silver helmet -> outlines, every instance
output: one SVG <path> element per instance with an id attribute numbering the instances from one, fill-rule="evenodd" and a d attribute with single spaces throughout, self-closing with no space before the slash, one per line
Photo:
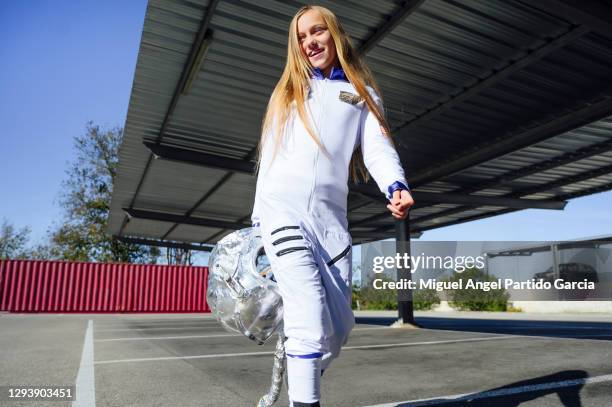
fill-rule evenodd
<path id="1" fill-rule="evenodd" d="M 266 258 L 258 228 L 249 227 L 234 232 L 226 236 L 217 243 L 209 258 L 209 270 L 207 292 L 207 302 L 210 307 L 215 318 L 228 330 L 240 333 L 261 344 L 265 342 L 273 333 L 277 331 L 282 323 L 282 300 L 270 266 Z"/>

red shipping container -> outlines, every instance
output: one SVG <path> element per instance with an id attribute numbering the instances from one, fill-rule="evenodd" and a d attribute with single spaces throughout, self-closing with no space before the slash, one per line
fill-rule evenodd
<path id="1" fill-rule="evenodd" d="M 96 263 L 36 260 L 0 260 L 0 311 L 21 312 L 154 312 L 162 313 L 175 312 L 210 312 L 206 299 L 208 268 L 192 266 L 127 264 L 123 263 Z"/>

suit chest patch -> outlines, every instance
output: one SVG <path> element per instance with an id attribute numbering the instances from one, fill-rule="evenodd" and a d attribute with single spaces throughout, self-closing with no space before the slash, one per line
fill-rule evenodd
<path id="1" fill-rule="evenodd" d="M 340 91 L 339 95 L 339 99 L 344 102 L 353 105 L 359 104 L 358 103 L 363 100 L 361 96 L 345 91 Z"/>

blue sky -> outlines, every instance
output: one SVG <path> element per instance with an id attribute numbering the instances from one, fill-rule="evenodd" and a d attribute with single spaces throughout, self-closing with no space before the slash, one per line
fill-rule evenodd
<path id="1" fill-rule="evenodd" d="M 114 1 L 29 1 L 3 2 L 0 6 L 0 38 L 0 90 L 0 120 L 5 127 L 0 142 L 0 188 L 3 198 L 0 204 L 0 220 L 3 216 L 19 227 L 31 225 L 33 241 L 43 237 L 47 228 L 59 217 L 58 193 L 69 162 L 74 158 L 73 137 L 84 133 L 86 121 L 91 120 L 103 127 L 124 126 L 146 6 L 146 0 Z"/>
<path id="2" fill-rule="evenodd" d="M 68 164 L 73 158 L 73 137 L 83 133 L 88 119 L 106 128 L 124 126 L 146 5 L 146 0 L 114 1 L 28 1 L 3 2 L 0 6 L 0 34 L 3 39 L 0 44 L 0 122 L 5 128 L 0 139 L 0 188 L 2 199 L 0 203 L 0 219 L 6 218 L 18 227 L 31 225 L 33 242 L 38 242 L 60 214 L 57 198 Z M 564 211 L 529 210 L 426 232 L 422 238 L 426 240 L 562 240 L 612 233 L 612 191 L 570 201 Z"/>

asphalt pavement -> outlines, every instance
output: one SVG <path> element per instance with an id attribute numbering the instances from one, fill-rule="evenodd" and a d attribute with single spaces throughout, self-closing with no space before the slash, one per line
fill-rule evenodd
<path id="1" fill-rule="evenodd" d="M 356 312 L 357 325 L 341 355 L 326 372 L 322 384 L 322 406 L 376 407 L 437 405 L 449 406 L 612 406 L 612 315 L 443 312 L 415 312 L 418 328 L 390 328 L 395 319 L 395 312 Z M 242 336 L 226 332 L 209 314 L 20 314 L 0 313 L 0 386 L 44 385 L 75 386 L 80 406 L 253 406 L 269 387 L 274 340 L 260 346 Z M 73 402 L 9 401 L 5 397 L 0 406 L 70 406 Z M 276 406 L 288 406 L 288 400 L 284 391 Z"/>

